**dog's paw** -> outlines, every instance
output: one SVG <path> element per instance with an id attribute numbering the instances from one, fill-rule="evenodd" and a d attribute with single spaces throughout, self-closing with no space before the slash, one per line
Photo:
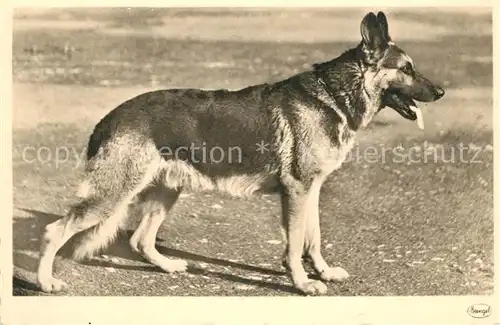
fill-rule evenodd
<path id="1" fill-rule="evenodd" d="M 305 294 L 314 296 L 317 295 L 322 295 L 326 294 L 327 291 L 327 287 L 323 282 L 315 280 L 310 280 L 297 287 L 300 290 Z"/>
<path id="2" fill-rule="evenodd" d="M 345 280 L 349 277 L 349 275 L 347 271 L 340 267 L 331 267 L 327 269 L 320 273 L 321 278 L 325 281 L 330 281 L 341 282 Z"/>
<path id="3" fill-rule="evenodd" d="M 181 272 L 185 272 L 187 269 L 188 265 L 187 261 L 178 259 L 169 259 L 165 258 L 165 259 L 161 261 L 158 265 L 161 269 L 168 273 Z"/>
<path id="4" fill-rule="evenodd" d="M 55 278 L 53 277 L 46 277 L 48 278 L 38 279 L 38 283 L 42 291 L 48 293 L 53 293 L 58 292 L 67 288 L 67 284 L 63 281 Z"/>

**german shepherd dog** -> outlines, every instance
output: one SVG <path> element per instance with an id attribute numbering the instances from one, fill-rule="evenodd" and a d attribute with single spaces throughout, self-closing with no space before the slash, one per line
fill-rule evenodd
<path id="1" fill-rule="evenodd" d="M 141 221 L 130 240 L 131 247 L 148 261 L 169 273 L 186 271 L 186 261 L 170 259 L 160 254 L 155 247 L 156 233 L 182 191 L 219 190 L 238 196 L 249 195 L 257 191 L 272 191 L 280 194 L 282 211 L 281 223 L 286 243 L 283 262 L 297 291 L 307 295 L 325 294 L 328 288 L 322 281 L 309 279 L 301 261 L 306 255 L 323 281 L 342 281 L 349 275 L 342 267 L 330 267 L 322 256 L 318 207 L 320 189 L 326 177 L 340 166 L 353 146 L 356 132 L 367 125 L 382 108 L 391 107 L 406 119 L 417 120 L 419 111 L 414 101 L 429 102 L 436 101 L 444 95 L 444 91 L 417 72 L 411 58 L 390 40 L 386 14 L 369 12 L 360 24 L 361 43 L 332 60 L 314 65 L 312 69 L 275 83 L 256 85 L 236 91 L 221 90 L 175 89 L 161 90 L 144 93 L 119 105 L 97 124 L 88 142 L 86 172 L 79 194 L 81 200 L 71 208 L 66 216 L 46 226 L 42 241 L 37 280 L 43 292 L 57 292 L 67 285 L 53 276 L 53 264 L 56 253 L 73 235 L 82 232 L 81 243 L 74 251 L 75 258 L 88 258 L 111 242 L 129 214 L 140 211 Z M 236 148 L 240 158 L 233 162 L 227 159 L 207 160 L 206 153 Z"/>

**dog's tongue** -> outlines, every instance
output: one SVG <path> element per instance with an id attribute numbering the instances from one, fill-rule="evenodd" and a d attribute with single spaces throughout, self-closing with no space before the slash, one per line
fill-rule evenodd
<path id="1" fill-rule="evenodd" d="M 420 129 L 424 130 L 424 122 L 421 110 L 417 106 L 411 105 L 408 107 L 416 114 L 417 118 L 417 124 Z"/>

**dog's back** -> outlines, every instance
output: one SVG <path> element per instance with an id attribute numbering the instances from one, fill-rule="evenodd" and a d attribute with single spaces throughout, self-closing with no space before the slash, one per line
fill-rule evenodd
<path id="1" fill-rule="evenodd" d="M 272 86 L 263 84 L 236 91 L 219 90 L 209 91 L 194 89 L 173 89 L 150 92 L 140 95 L 125 102 L 112 111 L 97 124 L 89 140 L 87 154 L 88 162 L 86 172 L 91 179 L 95 173 L 99 175 L 99 182 L 108 181 L 116 182 L 118 177 L 134 177 L 128 172 L 117 174 L 113 171 L 114 177 L 104 179 L 100 170 L 105 173 L 105 169 L 114 170 L 120 165 L 127 166 L 123 161 L 130 161 L 130 165 L 136 164 L 148 156 L 150 160 L 157 156 L 161 171 L 159 176 L 168 178 L 168 187 L 181 187 L 188 190 L 209 190 L 215 188 L 228 191 L 235 195 L 248 194 L 258 189 L 260 185 L 238 184 L 237 179 L 246 184 L 245 178 L 263 179 L 263 174 L 272 174 L 276 172 L 277 157 L 270 146 L 274 139 L 273 114 L 270 93 Z M 113 190 L 115 186 L 99 189 L 104 193 Z M 120 157 L 113 155 L 119 151 Z M 117 183 L 125 183 L 124 179 Z M 280 96 L 279 91 L 274 96 Z"/>

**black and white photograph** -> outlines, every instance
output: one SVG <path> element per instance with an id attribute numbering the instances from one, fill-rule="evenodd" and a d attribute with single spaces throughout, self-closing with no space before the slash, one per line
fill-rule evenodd
<path id="1" fill-rule="evenodd" d="M 371 7 L 21 7 L 13 9 L 12 34 L 12 179 L 13 183 L 12 236 L 12 296 L 220 297 L 225 296 L 349 297 L 490 296 L 494 294 L 493 135 L 493 16 L 492 7 Z M 482 300 L 460 311 L 472 320 L 490 315 L 491 307 Z"/>

